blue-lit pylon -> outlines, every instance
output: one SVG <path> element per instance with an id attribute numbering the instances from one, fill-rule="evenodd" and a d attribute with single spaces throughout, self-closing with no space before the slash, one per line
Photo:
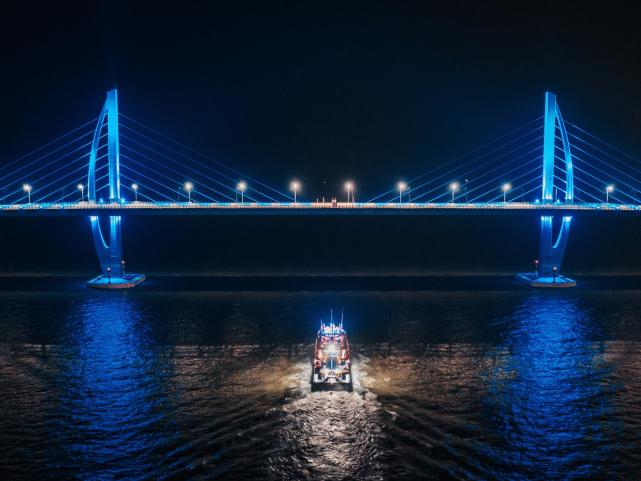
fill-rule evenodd
<path id="1" fill-rule="evenodd" d="M 564 122 L 556 100 L 556 95 L 546 91 L 545 100 L 543 162 L 542 202 L 551 203 L 557 201 L 554 197 L 555 150 L 557 126 L 559 131 L 564 154 L 565 180 L 564 197 L 563 202 L 572 204 L 574 196 L 574 182 L 571 150 Z M 566 216 L 562 218 L 558 236 L 554 239 L 553 230 L 554 216 L 541 216 L 540 250 L 539 259 L 539 269 L 538 276 L 543 277 L 551 277 L 560 270 L 568 239 L 572 217 Z"/>
<path id="2" fill-rule="evenodd" d="M 91 148 L 88 175 L 88 202 L 96 202 L 96 169 L 97 155 L 101 134 L 106 119 L 107 125 L 107 155 L 109 178 L 109 202 L 120 202 L 119 136 L 118 127 L 118 97 L 117 88 L 107 92 L 107 97 L 98 120 Z M 95 246 L 102 271 L 104 276 L 123 277 L 123 272 L 121 216 L 109 216 L 109 243 L 107 244 L 103 235 L 98 216 L 91 216 L 91 225 Z"/>

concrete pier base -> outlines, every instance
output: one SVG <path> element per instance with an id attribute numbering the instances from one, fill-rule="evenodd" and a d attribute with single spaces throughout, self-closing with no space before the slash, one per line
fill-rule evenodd
<path id="1" fill-rule="evenodd" d="M 527 284 L 532 287 L 551 288 L 567 288 L 576 286 L 576 281 L 559 274 L 553 277 L 541 277 L 535 272 L 530 272 L 526 273 L 520 273 L 516 276 L 519 281 Z"/>
<path id="2" fill-rule="evenodd" d="M 113 276 L 109 277 L 101 275 L 87 282 L 87 287 L 97 289 L 123 289 L 132 288 L 139 284 L 145 280 L 145 275 L 132 273 L 133 274 L 127 274 L 122 277 L 115 277 Z"/>

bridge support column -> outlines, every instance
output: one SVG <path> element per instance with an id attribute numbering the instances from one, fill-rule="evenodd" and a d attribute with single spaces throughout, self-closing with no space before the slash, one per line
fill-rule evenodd
<path id="1" fill-rule="evenodd" d="M 107 289 L 118 289 L 134 287 L 146 278 L 141 274 L 126 273 L 122 247 L 122 220 L 120 216 L 109 216 L 109 244 L 104 239 L 99 216 L 91 216 L 90 220 L 93 238 L 102 274 L 87 283 L 88 287 Z M 99 117 L 91 148 L 88 175 L 88 200 L 91 204 L 96 202 L 96 173 L 97 153 L 100 148 L 106 147 L 100 144 L 103 129 L 106 121 L 107 135 L 107 162 L 109 182 L 109 203 L 122 203 L 120 191 L 119 146 L 118 115 L 118 102 L 117 89 L 107 91 L 107 97 Z"/>
<path id="2" fill-rule="evenodd" d="M 539 257 L 536 263 L 536 270 L 532 272 L 519 274 L 517 277 L 535 287 L 572 287 L 576 285 L 575 281 L 560 274 L 562 261 L 567 245 L 572 217 L 567 215 L 561 219 L 557 236 L 554 240 L 554 216 L 541 216 Z M 564 155 L 563 161 L 565 166 L 565 189 L 558 189 L 565 194 L 563 202 L 567 204 L 572 203 L 574 190 L 572 157 L 568 138 L 564 122 L 554 94 L 546 91 L 545 98 L 544 133 L 543 148 L 542 203 L 554 203 L 555 153 L 557 133 L 557 125 Z"/>

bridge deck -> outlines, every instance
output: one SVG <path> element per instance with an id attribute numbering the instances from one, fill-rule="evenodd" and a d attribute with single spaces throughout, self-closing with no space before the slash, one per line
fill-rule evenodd
<path id="1" fill-rule="evenodd" d="M 172 216 L 191 215 L 205 216 L 212 215 L 298 215 L 302 216 L 325 215 L 408 215 L 412 216 L 431 215 L 498 215 L 502 214 L 517 215 L 521 214 L 560 215 L 641 214 L 641 205 L 631 204 L 573 204 L 521 202 L 473 203 L 339 203 L 335 204 L 325 203 L 204 203 L 187 202 L 165 203 L 136 202 L 120 203 L 100 203 L 79 202 L 73 203 L 21 204 L 0 205 L 0 216 L 10 217 L 47 216 L 146 215 L 168 215 Z"/>

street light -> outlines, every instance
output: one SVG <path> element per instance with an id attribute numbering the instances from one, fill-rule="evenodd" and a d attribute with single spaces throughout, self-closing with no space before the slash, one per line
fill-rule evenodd
<path id="1" fill-rule="evenodd" d="M 28 202 L 30 205 L 31 201 L 31 198 L 32 186 L 29 184 L 23 184 L 23 191 L 28 194 Z"/>
<path id="2" fill-rule="evenodd" d="M 245 181 L 240 181 L 237 185 L 237 189 L 241 194 L 241 204 L 244 203 L 244 193 L 247 187 L 247 185 Z"/>
<path id="3" fill-rule="evenodd" d="M 351 200 L 353 203 L 354 197 L 353 192 L 354 186 L 353 182 L 349 181 L 348 180 L 345 184 L 345 189 L 347 192 L 347 200 L 348 204 L 350 201 L 350 194 L 351 196 Z"/>
<path id="4" fill-rule="evenodd" d="M 614 186 L 612 185 L 608 185 L 605 190 L 606 192 L 606 203 L 609 203 L 609 196 L 614 190 Z"/>
<path id="5" fill-rule="evenodd" d="M 295 180 L 291 182 L 290 186 L 290 190 L 292 190 L 294 194 L 294 204 L 298 203 L 297 202 L 297 193 L 300 188 L 301 185 L 299 181 Z"/>
<path id="6" fill-rule="evenodd" d="M 403 192 L 407 190 L 408 187 L 406 182 L 400 181 L 399 183 L 398 181 L 397 187 L 399 191 L 399 204 L 402 203 L 402 196 Z"/>
<path id="7" fill-rule="evenodd" d="M 77 186 L 77 187 L 81 192 L 81 202 L 83 202 L 84 198 L 84 185 L 81 183 L 80 182 Z"/>
<path id="8" fill-rule="evenodd" d="M 138 184 L 134 183 L 132 185 L 131 183 L 131 188 L 134 192 L 135 200 L 135 202 L 137 202 L 137 198 L 138 192 L 139 187 Z"/>
<path id="9" fill-rule="evenodd" d="M 193 188 L 193 183 L 188 181 L 189 182 L 185 182 L 184 187 L 188 194 L 188 202 L 191 203 L 191 192 Z"/>
<path id="10" fill-rule="evenodd" d="M 460 185 L 459 182 L 452 182 L 449 187 L 452 193 L 452 203 L 454 203 L 455 195 L 455 194 L 459 189 Z"/>
<path id="11" fill-rule="evenodd" d="M 512 185 L 510 183 L 506 183 L 502 185 L 503 197 L 503 202 L 506 203 L 506 197 L 508 192 L 512 189 Z"/>

